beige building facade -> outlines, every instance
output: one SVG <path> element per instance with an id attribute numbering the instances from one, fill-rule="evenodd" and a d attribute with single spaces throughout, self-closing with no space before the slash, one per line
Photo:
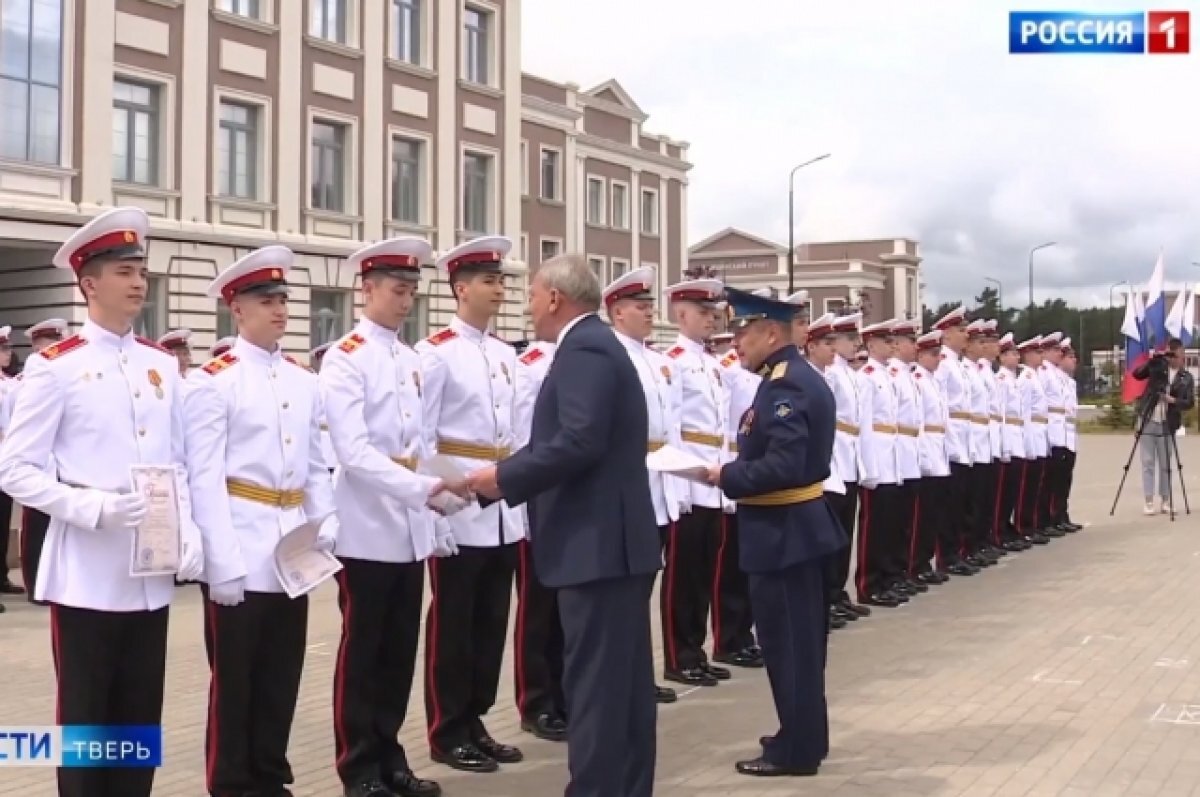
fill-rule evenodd
<path id="1" fill-rule="evenodd" d="M 86 313 L 70 274 L 49 267 L 52 251 L 91 215 L 112 206 L 137 205 L 152 216 L 150 297 L 138 330 L 151 337 L 181 326 L 195 331 L 194 345 L 203 349 L 232 330 L 228 313 L 203 292 L 216 273 L 255 247 L 280 242 L 297 252 L 286 350 L 299 354 L 346 331 L 355 320 L 355 278 L 342 261 L 363 243 L 405 233 L 423 236 L 440 252 L 480 234 L 503 234 L 514 240 L 508 301 L 494 331 L 511 340 L 525 335 L 524 303 L 529 269 L 539 265 L 544 241 L 559 237 L 563 248 L 592 248 L 606 262 L 683 262 L 687 145 L 640 132 L 645 116 L 614 81 L 588 92 L 521 74 L 519 0 L 2 0 L 5 51 L 0 58 L 0 98 L 5 114 L 0 140 L 0 322 L 20 329 L 52 315 L 80 325 Z M 454 308 L 448 287 L 430 267 L 404 337 L 413 341 L 446 324 Z M 592 226 L 587 204 L 592 173 L 628 183 L 625 211 Z M 525 187 L 540 183 L 542 142 L 561 143 L 557 196 L 526 195 Z M 645 186 L 656 188 L 652 235 L 634 237 L 637 199 Z"/>

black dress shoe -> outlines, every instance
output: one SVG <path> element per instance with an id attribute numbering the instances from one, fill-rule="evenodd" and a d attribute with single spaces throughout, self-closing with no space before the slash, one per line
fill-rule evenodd
<path id="1" fill-rule="evenodd" d="M 547 713 L 543 713 L 531 718 L 523 718 L 521 722 L 521 729 L 544 741 L 558 742 L 565 741 L 567 734 L 567 724 L 563 718 Z"/>
<path id="2" fill-rule="evenodd" d="M 744 775 L 762 777 L 805 776 L 812 776 L 817 774 L 819 766 L 815 765 L 808 767 L 786 767 L 769 762 L 760 757 L 755 759 L 737 762 L 735 768 L 738 773 Z"/>
<path id="3" fill-rule="evenodd" d="M 871 612 L 869 607 L 854 603 L 847 598 L 839 604 L 847 611 L 862 617 L 870 616 Z"/>
<path id="4" fill-rule="evenodd" d="M 663 675 L 666 680 L 690 686 L 703 686 L 708 687 L 717 686 L 718 682 L 717 678 L 701 668 L 687 668 L 679 670 L 666 670 Z"/>
<path id="5" fill-rule="evenodd" d="M 396 797 L 396 793 L 379 780 L 369 780 L 362 783 L 349 787 L 344 790 L 345 797 Z"/>
<path id="6" fill-rule="evenodd" d="M 839 630 L 845 628 L 847 624 L 846 620 L 830 615 L 827 622 L 827 630 Z"/>
<path id="7" fill-rule="evenodd" d="M 1059 538 L 1065 536 L 1065 532 L 1051 526 L 1048 526 L 1040 530 L 1046 537 Z"/>
<path id="8" fill-rule="evenodd" d="M 4 604 L 0 602 L 0 614 L 4 614 L 7 610 Z"/>
<path id="9" fill-rule="evenodd" d="M 1049 543 L 1049 538 L 1047 537 L 1039 531 L 1032 531 L 1025 535 L 1025 539 L 1032 545 L 1045 545 Z"/>
<path id="10" fill-rule="evenodd" d="M 899 596 L 915 596 L 917 592 L 916 588 L 911 585 L 906 581 L 899 580 L 892 583 L 888 586 L 887 590 Z"/>
<path id="11" fill-rule="evenodd" d="M 897 607 L 900 603 L 897 596 L 889 592 L 881 592 L 871 594 L 865 597 L 860 597 L 860 601 L 865 605 L 893 608 Z"/>
<path id="12" fill-rule="evenodd" d="M 903 582 L 914 593 L 924 593 L 928 592 L 928 585 L 925 584 L 917 580 L 909 579 Z"/>
<path id="13" fill-rule="evenodd" d="M 474 746 L 488 757 L 501 764 L 513 764 L 522 761 L 524 757 L 522 751 L 514 746 L 501 744 L 485 733 L 474 739 Z"/>
<path id="14" fill-rule="evenodd" d="M 1014 552 L 1019 552 L 1024 550 L 1028 547 L 1015 540 L 1007 540 L 1002 543 L 1002 547 L 1007 551 Z"/>
<path id="15" fill-rule="evenodd" d="M 499 765 L 497 761 L 474 745 L 466 744 L 455 748 L 446 753 L 438 752 L 431 752 L 431 758 L 434 762 L 443 764 L 460 771 L 482 773 L 489 773 L 498 771 Z"/>
<path id="16" fill-rule="evenodd" d="M 829 607 L 829 611 L 830 617 L 849 622 L 858 621 L 859 615 L 839 605 L 835 604 Z"/>
<path id="17" fill-rule="evenodd" d="M 932 571 L 926 571 L 918 573 L 915 577 L 916 582 L 929 586 L 937 585 L 943 583 L 936 573 Z"/>
<path id="18" fill-rule="evenodd" d="M 705 662 L 700 666 L 704 671 L 719 681 L 728 680 L 731 678 L 731 671 L 724 667 L 718 666 Z"/>
<path id="19" fill-rule="evenodd" d="M 1065 521 L 1065 525 L 1070 526 L 1074 531 L 1079 531 L 1083 529 L 1083 525 L 1077 523 L 1071 520 L 1068 516 Z"/>
<path id="20" fill-rule="evenodd" d="M 729 653 L 725 653 L 715 654 L 712 658 L 716 661 L 734 666 L 746 668 L 761 668 L 764 666 L 761 656 L 755 656 L 747 649 Z"/>
<path id="21" fill-rule="evenodd" d="M 678 698 L 676 693 L 673 689 L 656 685 L 655 688 L 655 699 L 657 704 L 668 704 L 676 702 Z"/>
<path id="22" fill-rule="evenodd" d="M 440 797 L 443 791 L 437 782 L 416 777 L 411 771 L 396 771 L 390 777 L 385 779 L 386 784 L 397 797 Z"/>
<path id="23" fill-rule="evenodd" d="M 22 586 L 14 584 L 10 581 L 6 581 L 0 584 L 0 594 L 17 595 L 21 595 L 25 594 L 25 590 Z"/>
<path id="24" fill-rule="evenodd" d="M 1074 524 L 1068 522 L 1064 520 L 1065 521 L 1060 522 L 1057 527 L 1066 533 L 1074 533 L 1078 531 L 1080 527 L 1078 527 Z"/>
<path id="25" fill-rule="evenodd" d="M 890 595 L 900 604 L 904 604 L 910 601 L 910 596 L 906 593 L 893 590 L 888 590 L 883 594 Z"/>

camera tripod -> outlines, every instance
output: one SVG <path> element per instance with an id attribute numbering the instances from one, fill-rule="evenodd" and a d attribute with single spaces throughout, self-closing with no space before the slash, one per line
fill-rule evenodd
<path id="1" fill-rule="evenodd" d="M 1171 462 L 1173 454 L 1178 474 L 1180 489 L 1184 503 L 1185 513 L 1191 515 L 1184 479 L 1182 464 L 1175 434 L 1166 430 L 1167 425 L 1164 412 L 1164 419 L 1160 426 L 1162 431 L 1150 435 L 1165 438 L 1162 449 L 1166 457 L 1166 481 L 1165 490 L 1170 519 L 1174 522 L 1176 514 L 1174 498 L 1172 493 Z M 1110 511 L 1110 517 L 1114 514 L 1133 459 L 1137 452 L 1146 427 L 1156 407 L 1160 405 L 1163 396 L 1166 392 L 1166 388 L 1160 388 L 1156 393 L 1154 399 L 1146 402 L 1138 417 L 1135 429 L 1135 436 L 1129 455 L 1123 469 L 1123 474 Z"/>

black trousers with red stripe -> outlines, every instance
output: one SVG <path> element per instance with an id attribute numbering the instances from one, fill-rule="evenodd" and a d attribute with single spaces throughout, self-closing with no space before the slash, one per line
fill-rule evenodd
<path id="1" fill-rule="evenodd" d="M 1060 520 L 1064 522 L 1070 522 L 1069 511 L 1069 504 L 1070 494 L 1073 483 L 1073 478 L 1076 461 L 1076 452 L 1068 449 L 1065 456 L 1063 479 L 1061 490 L 1061 501 Z"/>
<path id="2" fill-rule="evenodd" d="M 334 672 L 333 705 L 336 769 L 344 785 L 352 786 L 410 769 L 405 750 L 396 738 L 406 718 L 415 669 L 423 600 L 425 562 L 394 563 L 342 558 L 343 570 L 337 574 L 339 608 L 342 615 L 342 631 Z"/>
<path id="3" fill-rule="evenodd" d="M 1045 527 L 1044 518 L 1039 514 L 1040 496 L 1043 488 L 1046 460 L 1045 456 L 1026 460 L 1017 509 L 1018 515 L 1018 530 L 1024 534 L 1039 530 Z"/>
<path id="4" fill-rule="evenodd" d="M 972 525 L 968 537 L 964 540 L 963 551 L 964 555 L 977 551 L 984 546 L 991 545 L 993 537 L 992 528 L 995 518 L 995 504 L 997 488 L 995 462 L 980 462 L 972 465 L 971 495 L 970 499 Z"/>
<path id="5" fill-rule="evenodd" d="M 214 797 L 246 797 L 260 793 L 275 794 L 294 781 L 287 753 L 306 650 L 308 607 L 307 595 L 292 600 L 284 593 L 246 592 L 244 602 L 232 608 L 209 602 L 207 585 L 202 585 L 205 616 L 205 645 L 211 673 L 205 753 L 208 791 Z"/>
<path id="6" fill-rule="evenodd" d="M 713 653 L 732 654 L 755 645 L 755 641 L 747 575 L 740 568 L 738 526 L 736 514 L 723 512 L 721 518 L 721 531 L 712 596 L 712 619 Z"/>
<path id="7" fill-rule="evenodd" d="M 7 556 L 10 542 L 10 531 L 13 502 L 12 497 L 0 491 L 0 585 L 10 582 Z"/>
<path id="8" fill-rule="evenodd" d="M 831 604 L 849 600 L 847 589 L 851 562 L 856 548 L 855 541 L 859 499 L 859 488 L 857 482 L 845 483 L 846 494 L 826 492 L 825 498 L 839 520 L 849 540 L 849 544 L 831 557 L 830 594 L 829 599 Z"/>
<path id="9" fill-rule="evenodd" d="M 1012 457 L 1009 462 L 1001 464 L 1002 476 L 1002 491 L 999 504 L 997 541 L 1002 542 L 1015 541 L 1019 535 L 1018 508 L 1027 462 L 1024 458 Z"/>
<path id="10" fill-rule="evenodd" d="M 921 479 L 909 479 L 900 486 L 897 502 L 897 521 L 900 533 L 895 537 L 889 570 L 890 582 L 907 579 L 909 570 L 909 564 L 913 554 L 913 544 L 918 522 L 917 512 Z"/>
<path id="11" fill-rule="evenodd" d="M 669 525 L 665 542 L 665 563 L 660 590 L 660 600 L 666 671 L 695 669 L 708 661 L 703 647 L 706 639 L 708 618 L 721 539 L 721 510 L 694 506 L 690 512 L 682 515 L 679 520 Z"/>
<path id="12" fill-rule="evenodd" d="M 565 718 L 566 708 L 562 685 L 564 646 L 563 630 L 561 625 L 556 591 L 541 584 L 534 573 L 530 543 L 525 540 L 519 542 L 516 575 L 518 601 L 514 632 L 514 682 L 517 707 L 522 717 L 531 721 L 543 714 Z"/>
<path id="13" fill-rule="evenodd" d="M 945 501 L 951 487 L 951 477 L 922 476 L 918 484 L 918 492 L 914 514 L 916 518 L 913 537 L 910 541 L 910 554 L 908 564 L 908 574 L 910 578 L 933 569 L 932 564 L 946 518 Z"/>
<path id="14" fill-rule="evenodd" d="M 900 485 L 892 484 L 861 489 L 860 534 L 857 565 L 855 576 L 857 593 L 860 600 L 868 596 L 885 591 L 895 579 L 896 551 L 903 546 L 897 541 L 903 538 L 904 523 L 900 515 L 903 502 Z"/>
<path id="15" fill-rule="evenodd" d="M 937 530 L 939 534 L 936 549 L 936 562 L 940 570 L 962 561 L 964 543 L 970 528 L 971 518 L 969 511 L 973 479 L 972 466 L 952 461 L 945 493 L 939 500 L 943 516 Z"/>
<path id="16" fill-rule="evenodd" d="M 57 725 L 161 725 L 169 611 L 167 607 L 153 611 L 109 612 L 51 604 L 51 637 L 57 680 Z M 64 768 L 57 771 L 59 797 L 142 797 L 151 794 L 155 772 L 154 768 Z"/>
<path id="17" fill-rule="evenodd" d="M 1052 447 L 1050 459 L 1047 464 L 1048 470 L 1046 479 L 1047 483 L 1046 516 L 1048 525 L 1056 525 L 1066 521 L 1065 512 L 1070 480 L 1071 459 L 1071 452 L 1065 447 Z"/>
<path id="18" fill-rule="evenodd" d="M 23 581 L 27 596 L 30 600 L 34 600 L 38 569 L 42 551 L 50 522 L 50 517 L 40 511 L 24 508 L 22 514 L 22 521 L 20 545 L 20 556 Z"/>
<path id="19" fill-rule="evenodd" d="M 431 750 L 436 753 L 448 753 L 455 748 L 474 741 L 486 733 L 482 720 L 495 703 L 504 651 L 515 570 L 518 557 L 517 543 L 492 547 L 461 547 L 456 556 L 429 560 L 432 597 L 426 622 L 425 671 L 425 695 L 428 736 Z"/>

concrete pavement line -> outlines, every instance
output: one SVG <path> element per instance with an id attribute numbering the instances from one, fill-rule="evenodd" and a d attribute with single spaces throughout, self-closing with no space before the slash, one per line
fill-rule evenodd
<path id="1" fill-rule="evenodd" d="M 1041 683 L 1057 685 L 1081 685 L 1083 682 L 1079 680 L 1070 680 L 1051 678 L 1047 678 L 1048 670 L 1044 670 L 1035 674 L 1031 679 L 1034 683 Z"/>

